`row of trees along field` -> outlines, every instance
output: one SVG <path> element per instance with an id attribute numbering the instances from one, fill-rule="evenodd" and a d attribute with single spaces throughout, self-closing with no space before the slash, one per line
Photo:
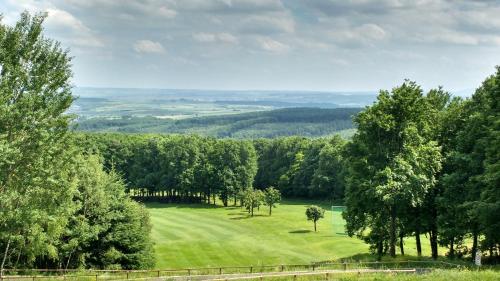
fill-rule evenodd
<path id="1" fill-rule="evenodd" d="M 101 268 L 147 268 L 154 265 L 154 254 L 149 236 L 150 230 L 149 216 L 145 208 L 130 199 L 126 193 L 123 181 L 115 172 L 104 172 L 99 157 L 84 152 L 78 146 L 69 130 L 71 116 L 65 114 L 73 101 L 70 82 L 70 56 L 55 42 L 44 38 L 42 34 L 43 16 L 30 16 L 25 12 L 18 23 L 12 27 L 0 24 L 0 227 L 0 277 L 4 268 L 76 268 L 80 267 Z"/>
<path id="2" fill-rule="evenodd" d="M 220 198 L 225 206 L 232 202 L 236 204 L 239 193 L 255 186 L 260 190 L 275 185 L 284 196 L 305 197 L 330 197 L 342 199 L 343 187 L 341 175 L 342 151 L 345 141 L 338 137 L 319 139 L 309 139 L 301 137 L 291 137 L 275 139 L 243 140 L 221 139 L 191 135 L 131 135 L 112 133 L 99 134 L 89 133 L 77 133 L 78 142 L 92 154 L 100 154 L 108 171 L 116 170 L 122 175 L 132 195 L 143 201 L 153 200 L 215 203 L 215 198 Z"/>
<path id="3" fill-rule="evenodd" d="M 391 91 L 380 91 L 377 101 L 354 118 L 359 130 L 345 148 L 346 188 L 345 204 L 348 210 L 344 213 L 348 234 L 359 236 L 369 243 L 374 251 L 380 255 L 387 253 L 395 257 L 398 239 L 403 254 L 403 239 L 408 236 L 414 236 L 417 242 L 417 252 L 421 255 L 420 235 L 425 233 L 429 237 L 433 258 L 438 258 L 438 244 L 449 248 L 448 255 L 452 257 L 470 254 L 474 257 L 477 250 L 485 251 L 490 258 L 498 259 L 500 242 L 500 94 L 500 66 L 496 73 L 485 80 L 470 99 L 464 100 L 452 97 L 440 88 L 430 91 L 424 95 L 422 89 L 413 82 L 407 82 Z"/>

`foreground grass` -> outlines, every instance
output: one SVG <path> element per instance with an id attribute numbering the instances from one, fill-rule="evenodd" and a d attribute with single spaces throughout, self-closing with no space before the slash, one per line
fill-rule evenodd
<path id="1" fill-rule="evenodd" d="M 368 246 L 358 239 L 349 237 L 343 233 L 343 223 L 339 212 L 332 213 L 326 204 L 325 218 L 319 221 L 318 232 L 314 234 L 312 222 L 306 220 L 305 209 L 312 202 L 296 201 L 286 201 L 273 210 L 272 216 L 268 216 L 267 209 L 263 208 L 253 217 L 248 217 L 247 213 L 238 207 L 216 207 L 199 204 L 147 204 L 153 225 L 152 236 L 155 242 L 157 268 L 186 268 L 220 266 L 241 266 L 258 265 L 297 264 L 344 259 L 373 259 L 368 254 Z M 408 238 L 405 245 L 406 255 L 416 255 L 415 242 Z M 423 237 L 424 255 L 430 254 L 427 240 Z M 332 225 L 332 216 L 336 224 Z"/>
<path id="2" fill-rule="evenodd" d="M 294 277 L 281 277 L 265 279 L 265 280 L 272 281 L 292 280 L 299 281 L 333 280 L 344 281 L 452 281 L 470 281 L 474 280 L 489 281 L 495 281 L 500 280 L 500 273 L 497 271 L 488 270 L 484 271 L 452 270 L 436 270 L 429 273 L 421 274 L 409 274 L 405 273 L 389 274 L 376 273 L 374 274 L 355 274 L 357 273 L 332 275 L 327 278 L 325 275 L 307 276 L 292 278 Z"/>

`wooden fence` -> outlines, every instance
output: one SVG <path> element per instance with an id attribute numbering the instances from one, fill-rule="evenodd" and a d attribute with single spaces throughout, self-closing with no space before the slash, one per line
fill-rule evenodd
<path id="1" fill-rule="evenodd" d="M 395 261 L 391 262 L 326 262 L 307 264 L 267 265 L 220 267 L 191 268 L 152 270 L 92 270 L 70 269 L 5 269 L 0 278 L 0 281 L 28 281 L 69 280 L 88 281 L 111 280 L 133 280 L 151 278 L 162 278 L 186 276 L 210 276 L 228 274 L 242 274 L 292 272 L 311 272 L 329 270 L 343 271 L 356 270 L 385 270 L 389 269 L 394 270 L 400 270 L 430 268 L 455 268 L 466 267 L 462 264 L 458 264 L 440 261 Z"/>

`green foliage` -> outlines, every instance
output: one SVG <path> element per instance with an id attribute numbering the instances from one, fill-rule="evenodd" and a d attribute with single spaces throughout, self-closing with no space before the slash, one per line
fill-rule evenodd
<path id="1" fill-rule="evenodd" d="M 247 189 L 243 191 L 242 195 L 242 199 L 243 205 L 251 215 L 253 218 L 254 214 L 254 210 L 255 208 L 259 208 L 263 202 L 265 194 L 260 190 Z"/>
<path id="2" fill-rule="evenodd" d="M 281 194 L 278 190 L 271 186 L 272 187 L 268 187 L 264 192 L 264 201 L 265 205 L 269 206 L 269 215 L 273 214 L 272 213 L 272 208 L 274 208 L 276 207 L 276 203 L 279 203 L 281 199 Z"/>
<path id="3" fill-rule="evenodd" d="M 395 256 L 397 221 L 402 220 L 407 216 L 414 216 L 407 211 L 412 208 L 419 209 L 427 195 L 436 183 L 436 175 L 441 167 L 441 155 L 440 150 L 436 142 L 432 140 L 432 126 L 431 119 L 427 117 L 431 107 L 419 86 L 412 82 L 406 82 L 399 87 L 395 88 L 390 92 L 381 91 L 376 103 L 359 114 L 354 121 L 358 124 L 358 132 L 354 137 L 347 151 L 349 170 L 347 181 L 346 211 L 345 216 L 348 222 L 347 229 L 350 235 L 356 234 L 362 237 L 367 234 L 372 237 L 377 237 L 377 245 L 373 245 L 381 255 L 383 251 L 384 238 L 388 236 L 390 255 Z M 389 229 L 384 229 L 384 221 L 389 221 Z"/>
<path id="4" fill-rule="evenodd" d="M 61 240 L 60 251 L 60 259 L 65 268 L 115 268 L 134 269 L 149 268 L 154 265 L 154 255 L 149 235 L 151 227 L 147 211 L 139 204 L 131 200 L 125 192 L 124 184 L 118 175 L 113 171 L 109 173 L 104 172 L 101 164 L 96 156 L 81 157 L 77 167 L 78 193 L 74 198 L 74 204 L 78 207 L 71 216 L 66 231 Z"/>
<path id="5" fill-rule="evenodd" d="M 449 152 L 446 163 L 447 171 L 442 180 L 444 190 L 439 199 L 441 210 L 440 217 L 440 228 L 444 235 L 441 243 L 450 246 L 450 256 L 454 256 L 455 252 L 454 246 L 457 247 L 460 255 L 468 253 L 463 246 L 465 238 L 472 238 L 473 243 L 471 251 L 472 257 L 478 249 L 488 250 L 490 257 L 500 250 L 500 238 L 498 234 L 500 205 L 499 180 L 500 176 L 499 167 L 499 146 L 500 119 L 499 115 L 500 79 L 500 68 L 497 66 L 497 72 L 486 79 L 471 98 L 459 106 L 446 121 L 454 129 L 451 140 L 446 143 Z M 482 235 L 481 247 L 479 245 L 479 240 Z"/>
<path id="6" fill-rule="evenodd" d="M 267 186 L 276 186 L 285 197 L 301 197 L 342 199 L 343 189 L 343 161 L 342 150 L 346 142 L 337 136 L 328 138 L 316 139 L 313 140 L 301 137 L 280 138 L 272 140 L 260 139 L 254 141 L 254 145 L 257 151 L 258 157 L 258 165 L 259 169 L 255 178 L 255 186 L 263 188 Z"/>
<path id="7" fill-rule="evenodd" d="M 63 114 L 69 107 L 73 99 L 70 90 L 70 57 L 58 44 L 43 37 L 42 30 L 43 15 L 31 16 L 24 12 L 15 26 L 10 27 L 0 23 L 0 186 L 0 269 L 0 273 L 6 263 L 11 264 L 10 256 L 19 256 L 21 261 L 32 266 L 37 256 L 56 258 L 57 254 L 54 243 L 62 232 L 66 223 L 68 214 L 72 211 L 71 198 L 75 189 L 74 177 L 71 169 L 73 162 L 71 158 L 72 148 L 67 147 L 68 140 L 67 129 L 71 116 Z"/>
<path id="8" fill-rule="evenodd" d="M 314 225 L 314 229 L 315 233 L 317 230 L 317 226 L 316 228 L 317 221 L 324 217 L 325 210 L 322 208 L 315 205 L 311 205 L 313 206 L 308 206 L 305 213 L 307 218 L 307 220 L 313 221 Z"/>
<path id="9" fill-rule="evenodd" d="M 68 130 L 72 116 L 65 113 L 72 104 L 70 58 L 67 52 L 62 50 L 58 43 L 44 38 L 42 24 L 45 15 L 31 16 L 24 12 L 15 26 L 11 27 L 0 24 L 0 247 L 0 277 L 5 266 L 16 268 L 37 267 L 106 267 L 143 268 L 152 266 L 151 242 L 149 236 L 150 228 L 147 212 L 136 203 L 131 201 L 125 192 L 123 183 L 115 172 L 105 173 L 95 157 L 83 157 L 74 143 Z"/>

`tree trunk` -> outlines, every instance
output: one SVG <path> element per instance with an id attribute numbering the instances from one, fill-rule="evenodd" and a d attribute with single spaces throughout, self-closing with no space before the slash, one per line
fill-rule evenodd
<path id="1" fill-rule="evenodd" d="M 65 272 L 67 270 L 73 253 L 73 251 L 71 251 L 68 258 L 67 263 L 66 261 Z"/>
<path id="2" fill-rule="evenodd" d="M 472 253 L 472 257 L 473 261 L 475 259 L 476 253 L 478 249 L 478 236 L 477 231 L 474 230 L 473 233 L 473 240 Z"/>
<path id="3" fill-rule="evenodd" d="M 393 207 L 391 207 L 390 229 L 390 245 L 389 250 L 391 258 L 396 256 L 396 213 L 394 205 Z"/>
<path id="4" fill-rule="evenodd" d="M 0 278 L 3 278 L 4 268 L 8 253 L 11 241 L 11 238 L 9 237 L 3 257 L 2 262 L 0 266 Z"/>
<path id="5" fill-rule="evenodd" d="M 420 233 L 418 229 L 417 228 L 415 235 L 416 245 L 417 253 L 418 257 L 421 257 L 422 255 L 422 250 L 420 237 Z"/>
<path id="6" fill-rule="evenodd" d="M 404 243 L 403 238 L 404 236 L 402 232 L 400 235 L 400 242 L 399 240 L 400 244 L 399 242 L 400 252 L 403 257 L 405 255 L 404 250 Z"/>
<path id="7" fill-rule="evenodd" d="M 228 199 L 227 194 L 225 194 L 222 196 L 223 206 L 226 207 L 228 206 Z"/>
<path id="8" fill-rule="evenodd" d="M 384 242 L 381 241 L 377 242 L 377 259 L 379 262 L 382 258 L 383 252 L 383 243 Z"/>
<path id="9" fill-rule="evenodd" d="M 455 256 L 454 243 L 455 238 L 453 237 L 452 237 L 450 242 L 449 257 L 449 258 L 454 259 Z"/>
<path id="10" fill-rule="evenodd" d="M 271 216 L 272 212 L 272 205 L 270 205 L 269 208 L 269 216 Z"/>
<path id="11" fill-rule="evenodd" d="M 252 204 L 251 209 L 251 215 L 253 218 L 254 214 L 254 207 Z"/>
<path id="12" fill-rule="evenodd" d="M 432 254 L 431 255 L 434 260 L 436 260 L 438 257 L 438 247 L 437 236 L 437 232 L 436 230 L 432 230 L 428 233 L 430 234 L 430 238 L 431 250 Z"/>
<path id="13" fill-rule="evenodd" d="M 430 224 L 431 222 L 430 231 L 430 236 L 431 250 L 432 254 L 431 255 L 435 261 L 438 257 L 438 235 L 437 218 L 438 214 L 437 213 L 437 208 L 434 203 L 431 208 L 431 215 Z M 434 199 L 436 195 L 436 190 L 434 188 Z"/>
<path id="14" fill-rule="evenodd" d="M 419 206 L 417 206 L 416 213 L 415 228 L 415 232 L 416 246 L 418 258 L 422 256 L 422 250 L 420 236 L 421 232 L 420 231 L 420 219 Z"/>
<path id="15" fill-rule="evenodd" d="M 317 229 L 316 224 L 316 220 L 314 220 L 314 230 L 316 233 Z"/>

